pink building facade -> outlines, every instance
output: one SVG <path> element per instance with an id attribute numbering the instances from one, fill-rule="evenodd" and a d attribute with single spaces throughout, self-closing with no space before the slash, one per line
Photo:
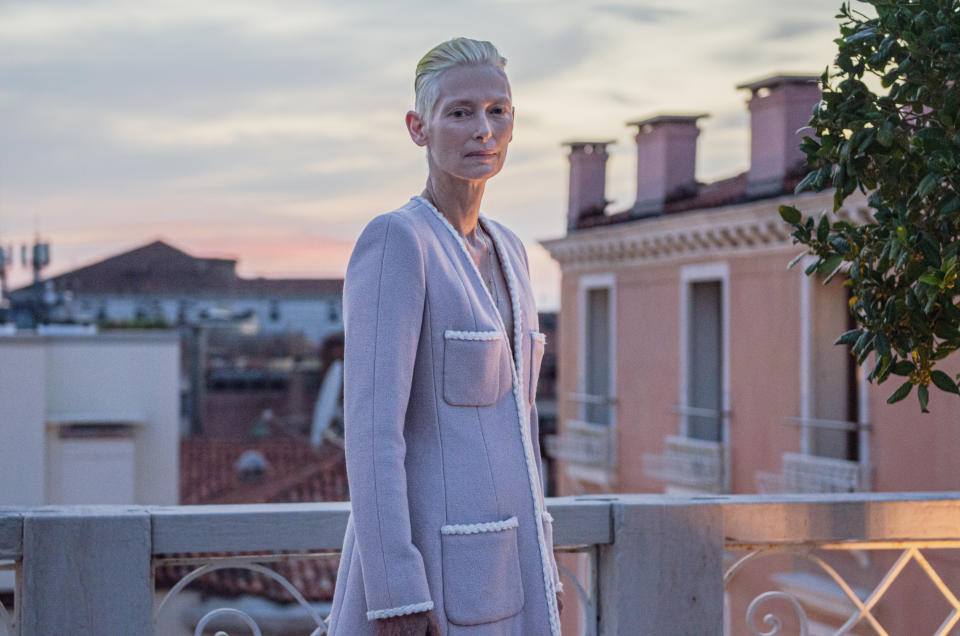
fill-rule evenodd
<path id="1" fill-rule="evenodd" d="M 547 441 L 547 451 L 557 458 L 557 495 L 656 492 L 687 494 L 960 490 L 958 418 L 955 397 L 935 391 L 929 414 L 921 414 L 914 398 L 893 406 L 884 403 L 897 384 L 870 385 L 846 348 L 832 345 L 837 336 L 851 327 L 847 292 L 840 275 L 824 286 L 821 278 L 803 276 L 803 264 L 787 271 L 786 264 L 802 250 L 790 239 L 791 228 L 779 217 L 778 206 L 787 203 L 816 216 L 832 207 L 833 192 L 792 194 L 805 171 L 799 145 L 812 109 L 820 97 L 815 77 L 778 75 L 738 86 L 750 91 L 751 163 L 747 172 L 710 184 L 697 183 L 694 173 L 699 115 L 662 115 L 631 123 L 638 127 L 637 202 L 628 210 L 609 214 L 595 205 L 605 197 L 595 166 L 606 164 L 606 142 L 570 142 L 571 194 L 567 235 L 541 242 L 563 270 L 558 330 L 558 435 Z M 790 589 L 824 627 L 845 600 L 827 580 L 801 570 L 745 580 L 743 596 L 752 589 Z M 925 600 L 910 597 L 908 589 L 890 596 L 881 610 L 896 633 L 933 633 L 899 622 L 897 607 L 909 598 L 912 615 L 923 614 Z M 865 198 L 850 198 L 837 216 L 861 222 L 871 219 Z M 883 564 L 857 565 L 852 561 L 839 564 L 867 586 Z M 730 614 L 742 616 L 742 600 L 733 594 Z M 953 374 L 960 366 L 955 361 L 943 369 Z M 930 616 L 938 614 L 931 596 Z"/>

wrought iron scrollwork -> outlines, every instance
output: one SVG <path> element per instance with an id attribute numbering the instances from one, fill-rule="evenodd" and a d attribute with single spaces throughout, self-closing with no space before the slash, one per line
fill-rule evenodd
<path id="1" fill-rule="evenodd" d="M 325 621 L 308 602 L 296 587 L 285 578 L 273 570 L 260 564 L 241 560 L 226 560 L 203 565 L 190 572 L 174 585 L 164 597 L 156 609 L 154 617 L 155 623 L 168 601 L 185 588 L 189 583 L 202 576 L 211 572 L 224 569 L 244 569 L 259 573 L 279 583 L 306 611 L 312 620 L 317 624 L 317 628 L 311 632 L 309 636 L 322 636 L 326 635 L 327 625 Z M 213 619 L 224 616 L 232 616 L 239 619 L 247 625 L 255 636 L 261 636 L 261 631 L 255 620 L 246 613 L 232 608 L 218 608 L 209 612 L 200 619 L 195 630 L 195 636 L 200 636 L 205 628 Z M 228 636 L 226 632 L 221 632 L 224 636 Z"/>

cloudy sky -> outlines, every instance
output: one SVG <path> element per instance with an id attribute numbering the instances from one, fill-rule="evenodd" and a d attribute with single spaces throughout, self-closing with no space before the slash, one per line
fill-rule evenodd
<path id="1" fill-rule="evenodd" d="M 705 111 L 698 153 L 698 179 L 711 180 L 744 170 L 748 163 L 746 94 L 734 85 L 776 72 L 820 72 L 832 60 L 840 0 L 690 0 L 646 2 L 595 2 L 587 0 L 360 1 L 338 3 L 315 0 L 76 0 L 42 1 L 0 0 L 0 245 L 20 244 L 38 233 L 52 243 L 51 275 L 160 238 L 197 255 L 237 257 L 244 276 L 342 276 L 354 240 L 369 217 L 396 207 L 422 189 L 425 173 L 424 152 L 410 141 L 402 121 L 413 100 L 413 70 L 419 57 L 436 42 L 460 35 L 493 41 L 507 58 L 517 114 L 513 141 L 504 171 L 488 184 L 482 211 L 512 227 L 527 244 L 540 306 L 556 308 L 558 270 L 536 241 L 564 234 L 568 164 L 560 142 L 576 138 L 617 139 L 608 170 L 608 198 L 629 207 L 635 194 L 635 159 L 631 131 L 623 122 L 666 111 Z M 16 267 L 13 281 L 22 283 L 27 272 Z"/>

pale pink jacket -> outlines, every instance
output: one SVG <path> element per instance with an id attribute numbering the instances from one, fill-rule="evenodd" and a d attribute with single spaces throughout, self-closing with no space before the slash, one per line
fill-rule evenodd
<path id="1" fill-rule="evenodd" d="M 480 215 L 480 221 L 493 240 L 508 283 L 513 311 L 515 350 L 512 356 L 502 320 L 459 234 L 429 202 L 418 196 L 399 209 L 373 218 L 361 233 L 348 264 L 344 290 L 345 358 L 344 394 L 346 458 L 352 503 L 329 623 L 331 636 L 359 636 L 375 633 L 375 619 L 434 609 L 447 636 L 561 636 L 555 595 L 560 583 L 553 553 L 551 519 L 545 509 L 541 479 L 537 413 L 534 400 L 544 345 L 530 283 L 523 243 L 504 225 Z"/>

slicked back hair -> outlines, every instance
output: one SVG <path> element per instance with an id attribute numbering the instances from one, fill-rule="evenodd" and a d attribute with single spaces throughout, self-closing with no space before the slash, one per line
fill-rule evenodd
<path id="1" fill-rule="evenodd" d="M 431 116 L 439 95 L 437 79 L 445 70 L 462 65 L 472 65 L 491 64 L 502 72 L 506 78 L 505 68 L 506 60 L 491 42 L 459 37 L 444 42 L 434 47 L 423 56 L 417 65 L 415 80 L 415 110 L 424 120 Z"/>

